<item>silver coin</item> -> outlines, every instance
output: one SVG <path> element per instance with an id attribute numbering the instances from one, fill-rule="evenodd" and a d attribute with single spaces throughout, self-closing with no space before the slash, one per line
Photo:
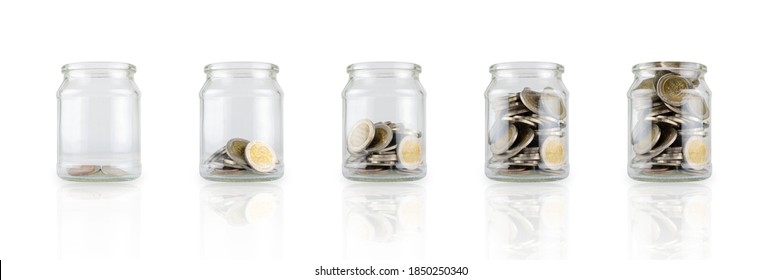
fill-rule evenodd
<path id="1" fill-rule="evenodd" d="M 104 174 L 108 176 L 118 177 L 125 176 L 128 174 L 127 172 L 122 169 L 118 168 L 114 166 L 106 165 L 108 166 L 101 166 L 100 171 Z"/>
<path id="2" fill-rule="evenodd" d="M 644 125 L 646 122 L 642 122 L 635 125 L 633 132 L 632 139 L 633 145 L 633 149 L 636 154 L 644 154 L 650 151 L 658 141 L 661 136 L 661 130 L 659 126 L 655 124 L 648 126 Z"/>
<path id="3" fill-rule="evenodd" d="M 675 127 L 679 127 L 680 123 L 672 119 L 667 116 L 661 115 L 662 116 L 647 117 L 643 120 L 650 121 L 657 123 L 663 123 L 671 125 Z"/>
<path id="4" fill-rule="evenodd" d="M 539 106 L 540 92 L 538 92 L 534 91 L 527 87 L 523 89 L 523 90 L 520 94 L 520 98 L 523 104 L 530 110 L 535 113 L 539 113 Z"/>
<path id="5" fill-rule="evenodd" d="M 366 151 L 371 153 L 385 149 L 391 142 L 393 140 L 394 134 L 391 128 L 387 124 L 383 123 L 374 123 L 374 135 L 372 140 L 366 148 Z"/>
<path id="6" fill-rule="evenodd" d="M 638 154 L 635 158 L 636 161 L 645 161 L 659 155 L 666 149 L 672 145 L 677 138 L 677 131 L 673 128 L 669 126 L 661 126 L 661 137 L 654 147 L 648 153 Z"/>
<path id="7" fill-rule="evenodd" d="M 710 111 L 709 106 L 706 99 L 700 95 L 692 93 L 689 93 L 686 101 L 683 106 L 682 105 L 683 110 L 682 114 L 695 117 L 702 120 L 706 120 L 710 118 Z"/>
<path id="8" fill-rule="evenodd" d="M 79 166 L 74 166 L 66 169 L 69 176 L 85 176 L 92 175 L 98 172 L 99 171 L 99 167 L 95 165 L 77 165 Z"/>
<path id="9" fill-rule="evenodd" d="M 539 120 L 540 119 L 535 119 L 529 116 L 514 116 L 510 117 L 505 117 L 501 119 L 504 121 L 508 121 L 514 123 L 519 123 L 529 125 L 535 127 L 537 127 Z"/>
<path id="10" fill-rule="evenodd" d="M 237 164 L 242 165 L 246 165 L 247 163 L 244 152 L 245 152 L 246 147 L 249 143 L 249 141 L 244 139 L 238 138 L 233 138 L 228 141 L 225 147 L 226 152 L 229 157 Z"/>
<path id="11" fill-rule="evenodd" d="M 516 140 L 518 136 L 518 131 L 516 126 L 510 123 L 502 121 L 496 121 L 490 130 L 489 141 L 489 148 L 493 154 L 501 154 L 506 152 Z"/>
<path id="12" fill-rule="evenodd" d="M 363 119 L 354 124 L 348 134 L 347 139 L 347 147 L 349 152 L 355 154 L 359 154 L 365 151 L 365 149 L 372 141 L 375 134 L 374 127 L 374 123 L 367 119 Z"/>
<path id="13" fill-rule="evenodd" d="M 220 156 L 225 154 L 226 152 L 226 147 L 223 146 L 207 158 L 204 162 L 209 162 L 213 161 Z"/>
<path id="14" fill-rule="evenodd" d="M 567 110 L 564 97 L 562 93 L 557 93 L 554 89 L 550 88 L 545 88 L 540 96 L 539 103 L 540 116 L 550 116 L 556 118 L 557 121 L 565 119 L 567 115 Z"/>

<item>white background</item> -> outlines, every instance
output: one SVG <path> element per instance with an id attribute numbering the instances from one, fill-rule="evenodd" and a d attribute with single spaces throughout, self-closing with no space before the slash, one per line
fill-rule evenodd
<path id="1" fill-rule="evenodd" d="M 480 1 L 476 3 L 405 1 L 84 1 L 4 1 L 0 6 L 0 145 L 2 149 L 0 199 L 0 255 L 3 279 L 137 279 L 141 277 L 188 279 L 312 279 L 315 267 L 369 265 L 405 268 L 412 265 L 470 266 L 470 275 L 462 279 L 566 279 L 589 276 L 612 279 L 701 278 L 710 276 L 778 278 L 781 225 L 776 217 L 781 211 L 781 190 L 774 178 L 777 171 L 776 115 L 780 99 L 775 84 L 779 78 L 778 8 L 764 4 L 769 1 L 662 1 Z M 485 190 L 495 183 L 483 177 L 483 93 L 491 78 L 487 68 L 493 63 L 519 60 L 553 61 L 565 65 L 564 81 L 570 92 L 571 176 L 552 185 L 567 187 L 569 197 L 568 248 L 565 262 L 492 261 L 486 258 Z M 706 261 L 663 262 L 630 261 L 628 189 L 641 184 L 626 177 L 626 92 L 633 79 L 630 69 L 636 63 L 661 60 L 695 61 L 708 65 L 707 81 L 713 92 L 713 177 L 697 184 L 712 190 L 710 259 Z M 428 93 L 428 177 L 412 184 L 425 188 L 425 257 L 421 260 L 376 261 L 344 259 L 342 215 L 343 189 L 353 184 L 340 174 L 341 91 L 348 78 L 344 68 L 350 63 L 377 60 L 411 61 L 422 65 L 421 81 Z M 200 190 L 210 183 L 198 177 L 198 92 L 205 78 L 202 69 L 207 63 L 236 60 L 269 61 L 281 66 L 278 80 L 285 92 L 285 177 L 262 186 L 278 187 L 283 192 L 282 255 L 280 260 L 202 261 Z M 139 68 L 135 79 L 142 92 L 142 178 L 124 185 L 138 189 L 138 259 L 129 261 L 97 260 L 60 260 L 63 225 L 59 194 L 69 183 L 56 178 L 56 91 L 62 78 L 59 68 L 65 63 L 98 60 L 131 62 Z"/>

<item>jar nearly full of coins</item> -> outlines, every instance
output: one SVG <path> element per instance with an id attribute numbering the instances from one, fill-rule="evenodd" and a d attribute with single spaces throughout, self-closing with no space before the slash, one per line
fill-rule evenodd
<path id="1" fill-rule="evenodd" d="M 200 93 L 201 103 L 201 158 L 200 173 L 203 178 L 215 181 L 261 181 L 279 179 L 283 174 L 282 99 L 283 93 L 275 78 L 279 68 L 275 64 L 256 62 L 226 62 L 206 65 L 204 71 L 207 75 L 207 79 Z"/>
<path id="2" fill-rule="evenodd" d="M 352 64 L 347 68 L 350 78 L 343 92 L 343 175 L 348 179 L 362 181 L 401 181 L 416 180 L 424 177 L 426 173 L 425 152 L 425 92 L 418 78 L 422 68 L 414 63 L 391 62 L 368 62 Z"/>
<path id="3" fill-rule="evenodd" d="M 632 68 L 636 78 L 628 93 L 629 103 L 629 124 L 628 173 L 631 178 L 644 181 L 690 181 L 707 179 L 711 174 L 711 143 L 710 139 L 711 93 L 704 79 L 706 68 L 703 64 L 684 62 L 650 62 L 636 65 Z"/>
<path id="4" fill-rule="evenodd" d="M 568 119 L 568 93 L 561 78 L 564 68 L 560 64 L 544 62 L 510 62 L 496 64 L 490 67 L 492 80 L 485 93 L 486 103 L 486 157 L 485 174 L 491 179 L 503 181 L 546 181 L 559 180 L 567 177 L 569 172 L 567 127 Z"/>
<path id="5" fill-rule="evenodd" d="M 141 168 L 140 160 L 139 117 L 139 91 L 133 79 L 136 68 L 132 64 L 112 62 L 86 62 L 63 65 L 64 80 L 57 93 L 58 103 L 58 158 L 57 169 L 59 177 L 67 180 L 80 181 L 118 181 L 131 180 L 140 176 Z"/>

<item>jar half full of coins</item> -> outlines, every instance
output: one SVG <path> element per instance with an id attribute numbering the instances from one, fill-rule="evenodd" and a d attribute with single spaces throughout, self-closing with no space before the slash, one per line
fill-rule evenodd
<path id="1" fill-rule="evenodd" d="M 702 180 L 710 177 L 712 171 L 711 158 L 711 93 L 704 79 L 704 75 L 707 70 L 705 65 L 688 62 L 651 62 L 638 64 L 633 67 L 635 79 L 628 93 L 629 104 L 628 163 L 628 175 L 634 179 L 644 181 L 687 181 Z"/>
<path id="2" fill-rule="evenodd" d="M 547 62 L 509 62 L 496 64 L 490 67 L 492 79 L 485 93 L 486 105 L 486 120 L 485 173 L 488 178 L 501 181 L 531 182 L 560 180 L 567 177 L 569 172 L 567 127 L 568 121 L 568 92 L 561 78 L 564 68 L 559 64 Z"/>
<path id="3" fill-rule="evenodd" d="M 201 103 L 201 130 L 200 173 L 203 178 L 215 181 L 261 181 L 279 179 L 283 174 L 282 99 L 283 93 L 276 79 L 278 68 L 275 64 L 256 62 L 226 62 L 207 65 L 204 70 L 207 75 L 207 79 L 200 93 Z"/>
<path id="4" fill-rule="evenodd" d="M 347 68 L 350 78 L 343 92 L 343 175 L 348 179 L 362 181 L 403 181 L 416 180 L 424 177 L 426 173 L 425 150 L 425 92 L 418 78 L 422 68 L 414 63 L 394 62 L 368 62 L 352 64 Z"/>

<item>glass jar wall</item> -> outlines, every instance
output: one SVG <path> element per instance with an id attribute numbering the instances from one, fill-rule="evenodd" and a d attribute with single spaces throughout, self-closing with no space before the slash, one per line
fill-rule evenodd
<path id="1" fill-rule="evenodd" d="M 121 181 L 136 179 L 141 173 L 139 127 L 139 91 L 133 79 L 136 68 L 132 64 L 112 62 L 87 62 L 67 64 L 61 68 L 65 78 L 57 93 L 58 103 L 58 155 L 57 170 L 59 177 L 67 180 L 80 181 Z"/>
<path id="2" fill-rule="evenodd" d="M 569 172 L 567 123 L 568 117 L 568 93 L 561 79 L 564 68 L 559 64 L 544 62 L 510 62 L 495 64 L 489 68 L 493 78 L 485 93 L 486 103 L 486 156 L 485 173 L 488 178 L 501 181 L 546 181 L 559 180 L 567 177 Z"/>
<path id="3" fill-rule="evenodd" d="M 636 78 L 628 93 L 629 105 L 629 126 L 628 173 L 631 178 L 644 181 L 688 181 L 707 179 L 711 174 L 710 115 L 711 93 L 704 79 L 707 68 L 702 64 L 686 62 L 650 62 L 636 65 L 632 68 Z"/>
<path id="4" fill-rule="evenodd" d="M 422 68 L 414 63 L 392 62 L 368 62 L 350 65 L 347 69 L 350 78 L 343 92 L 343 175 L 349 179 L 361 181 L 401 181 L 416 180 L 424 177 L 426 173 L 425 150 L 425 92 L 418 78 Z"/>
<path id="5" fill-rule="evenodd" d="M 207 79 L 200 93 L 201 103 L 201 158 L 200 173 L 203 178 L 215 181 L 261 181 L 279 179 L 284 173 L 282 125 L 282 91 L 276 80 L 278 68 L 275 64 L 256 62 L 227 62 L 207 65 L 204 70 L 207 75 Z"/>

